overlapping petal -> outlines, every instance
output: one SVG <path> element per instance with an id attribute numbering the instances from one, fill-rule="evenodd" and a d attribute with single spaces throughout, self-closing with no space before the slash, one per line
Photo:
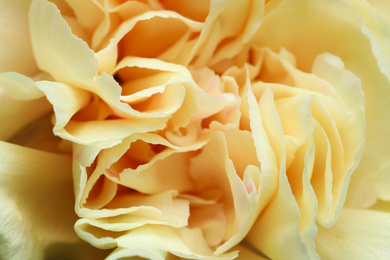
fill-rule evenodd
<path id="1" fill-rule="evenodd" d="M 72 209 L 74 204 L 72 190 L 71 159 L 69 155 L 62 155 L 39 151 L 12 144 L 0 142 L 1 166 L 0 183 L 0 202 L 2 210 L 0 214 L 2 219 L 0 226 L 1 243 L 0 248 L 0 257 L 7 259 L 15 259 L 26 258 L 38 259 L 46 257 L 61 257 L 65 255 L 69 257 L 81 257 L 85 259 L 91 259 L 104 256 L 105 252 L 97 253 L 79 240 L 73 231 L 73 223 L 78 218 Z M 26 195 L 29 199 L 26 204 Z M 71 249 L 70 253 L 65 251 Z"/>
<path id="2" fill-rule="evenodd" d="M 343 257 L 363 259 L 370 255 L 386 259 L 390 254 L 381 240 L 386 240 L 387 204 L 389 197 L 389 118 L 388 114 L 390 71 L 390 27 L 367 2 L 362 0 L 312 1 L 307 0 L 255 1 L 224 0 L 220 1 L 131 1 L 97 0 L 85 1 L 33 1 L 0 2 L 0 29 L 6 37 L 0 39 L 0 118 L 2 122 L 0 138 L 16 144 L 56 153 L 72 152 L 75 210 L 79 218 L 75 225 L 76 235 L 99 249 L 114 249 L 106 259 L 134 258 L 167 259 L 189 258 L 196 259 L 270 258 L 275 259 L 337 259 Z M 37 203 L 54 192 L 59 183 L 70 184 L 70 157 L 1 143 L 0 150 L 4 155 L 0 184 L 4 187 L 1 201 L 7 208 L 3 217 L 18 216 L 0 229 L 11 241 L 4 251 L 8 257 L 14 249 L 37 258 L 50 257 L 77 239 L 63 226 L 57 238 L 42 223 L 53 213 L 55 218 L 63 210 L 48 211 L 57 202 Z M 31 203 L 19 203 L 25 190 L 30 191 L 29 181 L 41 190 L 31 197 Z M 56 190 L 65 193 L 58 198 L 69 202 L 69 184 Z M 55 165 L 62 167 L 53 178 L 50 174 Z M 340 236 L 348 245 L 348 251 L 339 245 Z M 61 214 L 57 220 L 66 222 L 67 214 Z M 17 159 L 22 165 L 10 168 Z M 370 210 L 352 208 L 373 206 Z M 56 138 L 50 133 L 51 121 Z M 83 246 L 73 245 L 76 252 Z M 25 226 L 20 225 L 30 214 Z M 18 174 L 9 174 L 13 168 Z M 20 179 L 21 186 L 14 185 Z"/>

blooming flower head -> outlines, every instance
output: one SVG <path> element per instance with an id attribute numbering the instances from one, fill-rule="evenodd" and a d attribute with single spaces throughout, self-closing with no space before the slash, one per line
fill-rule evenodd
<path id="1" fill-rule="evenodd" d="M 35 0 L 16 3 L 0 2 L 3 9 L 19 18 L 9 29 L 5 26 L 11 17 L 0 18 L 0 26 L 6 36 L 0 43 L 8 51 L 0 52 L 1 115 L 5 124 L 0 131 L 3 153 L 10 151 L 10 158 L 2 161 L 6 169 L 12 169 L 12 160 L 22 160 L 21 179 L 29 180 L 37 171 L 27 166 L 42 160 L 51 162 L 37 164 L 43 169 L 44 196 L 61 183 L 66 183 L 57 199 L 74 202 L 74 209 L 54 209 L 72 217 L 57 218 L 59 224 L 72 223 L 77 236 L 97 248 L 110 250 L 106 259 L 138 257 L 153 259 L 255 259 L 306 259 L 365 258 L 371 244 L 364 245 L 364 236 L 377 236 L 371 246 L 380 245 L 389 238 L 388 213 L 380 212 L 388 196 L 389 117 L 387 111 L 389 104 L 390 27 L 371 5 L 361 0 L 315 1 L 276 0 L 270 1 L 229 0 L 225 1 L 78 1 L 68 0 L 58 1 Z M 22 191 L 9 184 L 18 180 L 4 173 L 0 184 L 6 188 L 1 201 L 10 208 L 4 215 L 5 220 L 19 214 L 12 225 L 19 227 L 24 213 L 49 207 L 38 195 L 31 206 L 20 203 Z M 69 244 L 76 240 L 74 233 L 65 228 L 59 237 L 45 235 L 25 239 L 33 245 L 23 250 L 38 259 L 47 256 L 51 245 L 57 241 Z M 16 236 L 8 236 L 9 245 L 4 246 L 4 257 L 24 242 Z M 53 162 L 64 166 L 54 178 L 49 175 Z M 389 254 L 388 249 L 382 247 L 373 253 L 378 259 Z M 337 247 L 337 237 L 343 237 L 350 248 Z M 41 224 L 34 229 L 34 219 L 27 221 L 32 230 L 46 230 Z M 361 226 L 371 227 L 356 235 L 352 230 Z M 370 220 L 379 220 L 379 227 L 374 227 Z M 21 145 L 44 151 L 24 150 Z M 351 248 L 365 247 L 355 254 Z M 70 198 L 69 191 L 74 191 L 75 201 Z M 3 227 L 0 234 L 9 231 Z"/>

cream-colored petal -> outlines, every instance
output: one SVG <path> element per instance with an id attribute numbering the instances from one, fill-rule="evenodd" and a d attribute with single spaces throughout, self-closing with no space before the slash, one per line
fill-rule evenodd
<path id="1" fill-rule="evenodd" d="M 390 219 L 390 214 L 387 212 L 383 212 L 372 210 L 355 209 L 349 208 L 344 208 L 341 213 L 340 217 L 331 228 L 319 228 L 318 235 L 316 241 L 317 250 L 321 258 L 326 260 L 329 259 L 335 260 L 342 259 L 388 259 L 390 256 L 390 250 L 388 244 L 390 237 L 389 223 Z"/>
<path id="2" fill-rule="evenodd" d="M 139 119 L 136 118 L 132 119 L 99 120 L 95 120 L 84 122 L 71 121 L 64 130 L 59 130 L 57 135 L 65 139 L 72 140 L 73 142 L 85 145 L 95 145 L 100 144 L 102 148 L 111 147 L 130 135 L 140 133 L 159 130 L 163 129 L 165 126 L 165 120 L 160 120 L 153 118 Z M 110 131 L 110 135 L 106 134 Z"/>
<path id="3" fill-rule="evenodd" d="M 173 254 L 186 259 L 221 259 L 226 260 L 234 259 L 237 255 L 237 251 L 216 256 L 212 255 L 212 250 L 205 242 L 202 234 L 199 229 L 190 229 L 188 228 L 176 229 L 169 227 L 148 225 L 123 234 L 117 232 L 117 238 L 113 239 L 108 239 L 108 237 L 103 237 L 108 234 L 103 231 L 96 237 L 89 237 L 91 243 L 98 247 L 102 247 L 103 243 L 107 242 L 111 242 L 110 246 L 117 246 L 120 248 L 128 248 L 136 252 L 137 248 L 142 249 L 146 247 L 150 250 L 162 250 L 171 252 Z M 81 237 L 85 238 L 90 235 L 84 231 L 89 227 L 84 226 L 76 227 L 76 230 Z"/>
<path id="4" fill-rule="evenodd" d="M 8 142 L 30 148 L 36 149 L 41 151 L 45 151 L 55 153 L 71 153 L 71 143 L 67 142 L 53 134 L 53 127 L 51 113 L 49 113 L 41 117 L 29 124 L 24 127 L 19 131 L 11 138 L 7 140 Z"/>
<path id="5" fill-rule="evenodd" d="M 258 160 L 260 163 L 260 167 L 262 174 L 260 175 L 259 186 L 259 193 L 261 197 L 261 201 L 259 204 L 259 210 L 263 209 L 267 204 L 273 195 L 277 187 L 279 167 L 276 160 L 276 156 L 273 150 L 270 138 L 265 127 L 265 120 L 263 117 L 256 99 L 250 87 L 250 83 L 247 83 L 246 96 L 243 103 L 244 107 L 247 106 L 250 122 L 250 127 L 256 150 Z"/>
<path id="6" fill-rule="evenodd" d="M 166 259 L 168 252 L 164 251 L 165 250 L 152 249 L 145 247 L 140 248 L 136 247 L 131 247 L 119 248 L 119 247 L 113 251 L 105 260 L 114 260 L 121 259 L 125 258 L 131 260 L 149 259 L 158 260 L 166 260 Z M 135 258 L 134 256 L 138 256 L 140 258 Z"/>
<path id="7" fill-rule="evenodd" d="M 220 233 L 226 229 L 225 242 L 216 249 L 215 255 L 225 252 L 238 243 L 245 237 L 256 218 L 259 211 L 259 194 L 258 192 L 260 171 L 251 134 L 234 128 L 225 128 L 220 125 L 213 124 L 212 129 L 217 131 L 212 135 L 211 140 L 205 147 L 200 156 L 193 160 L 193 175 L 198 184 L 213 187 L 213 184 L 207 179 L 207 175 L 218 174 L 219 183 L 226 183 L 219 188 L 225 193 L 224 197 L 226 199 L 232 196 L 233 202 L 233 209 L 230 201 L 226 201 L 224 205 L 227 216 L 227 226 L 218 228 Z M 234 150 L 237 144 L 241 145 L 242 149 L 246 151 L 246 155 Z M 218 167 L 215 160 L 210 161 L 210 158 L 215 157 L 215 154 L 223 155 L 218 160 Z M 210 168 L 215 170 L 210 172 Z M 205 221 L 209 218 L 204 217 Z M 213 220 L 210 216 L 209 221 Z M 205 185 L 206 181 L 210 183 Z M 218 233 L 214 232 L 215 236 Z"/>
<path id="8" fill-rule="evenodd" d="M 40 98 L 44 96 L 44 93 L 37 88 L 32 79 L 21 74 L 14 72 L 6 72 L 0 74 L 0 85 L 13 99 L 17 100 L 26 101 Z"/>
<path id="9" fill-rule="evenodd" d="M 233 248 L 234 249 L 239 251 L 238 256 L 238 257 L 234 259 L 239 260 L 245 260 L 249 259 L 254 260 L 265 260 L 269 259 L 260 252 L 259 252 L 255 249 L 251 248 L 251 247 L 244 244 L 239 244 L 239 245 Z"/>
<path id="10" fill-rule="evenodd" d="M 390 80 L 390 47 L 387 45 L 390 40 L 390 27 L 386 20 L 379 15 L 378 11 L 373 8 L 366 0 L 346 0 L 357 12 L 361 19 L 361 27 L 362 31 L 369 39 L 371 43 L 372 47 L 372 51 L 376 58 L 379 65 L 379 68 L 384 75 Z"/>
<path id="11" fill-rule="evenodd" d="M 73 88 L 65 84 L 54 82 L 44 81 L 40 81 L 35 83 L 37 87 L 43 92 L 44 92 L 46 97 L 53 106 L 54 113 L 56 120 L 54 128 L 54 133 L 56 133 L 65 127 L 68 123 L 71 118 L 84 106 L 90 101 L 90 96 L 88 92 L 81 89 Z"/>
<path id="12" fill-rule="evenodd" d="M 344 165 L 337 168 L 332 166 L 333 176 L 332 184 L 333 186 L 332 191 L 335 201 L 332 207 L 332 211 L 334 211 L 334 221 L 337 217 L 345 200 L 350 177 L 353 172 L 357 167 L 363 152 L 365 137 L 365 108 L 364 95 L 360 86 L 360 80 L 349 71 L 345 69 L 342 61 L 338 58 L 329 54 L 324 54 L 317 57 L 313 66 L 313 73 L 324 79 L 333 85 L 335 89 L 341 98 L 349 117 L 345 122 L 337 119 L 337 115 L 333 114 L 332 116 L 335 120 L 342 143 L 343 147 L 344 155 L 337 155 L 337 150 L 341 150 L 331 143 L 332 147 L 332 165 L 338 164 L 334 158 L 334 153 L 338 159 L 343 157 Z M 330 142 L 332 142 L 332 135 L 329 130 L 326 130 L 326 124 L 322 123 Z M 329 224 L 332 224 L 332 213 L 329 217 Z"/>
<path id="13" fill-rule="evenodd" d="M 192 51 L 191 58 L 196 58 L 194 65 L 198 68 L 202 67 L 207 64 L 214 64 L 224 59 L 228 59 L 232 57 L 244 46 L 259 27 L 262 21 L 263 5 L 263 1 L 246 1 L 227 0 L 223 1 L 210 1 L 210 10 L 205 22 L 200 37 Z"/>
<path id="14" fill-rule="evenodd" d="M 117 195 L 106 207 L 108 216 L 99 218 L 82 218 L 77 222 L 77 226 L 88 225 L 92 227 L 106 230 L 108 232 L 126 232 L 148 224 L 171 226 L 177 228 L 185 227 L 188 223 L 189 214 L 189 205 L 188 201 L 176 197 L 178 193 L 173 191 L 169 191 L 149 196 L 140 194 L 122 193 L 122 195 Z M 98 235 L 95 231 L 91 229 L 91 235 Z"/>
<path id="15" fill-rule="evenodd" d="M 0 73 L 0 117 L 2 124 L 0 131 L 0 140 L 6 140 L 15 134 L 25 126 L 52 110 L 51 106 L 43 96 L 43 93 L 37 88 L 32 80 L 20 74 L 11 72 L 9 73 Z"/>
<path id="16" fill-rule="evenodd" d="M 317 212 L 318 208 L 316 195 L 311 185 L 310 180 L 312 176 L 316 147 L 312 136 L 315 124 L 310 111 L 310 107 L 313 100 L 313 96 L 305 95 L 299 95 L 293 97 L 275 101 L 283 128 L 284 135 L 289 134 L 286 138 L 286 160 L 292 162 L 286 164 L 288 180 L 295 198 L 298 204 L 300 213 L 300 220 L 299 229 L 306 244 L 309 256 L 313 259 L 319 258 L 315 251 L 314 238 L 317 232 L 316 224 Z M 293 139 L 293 142 L 287 142 L 290 135 Z"/>
<path id="17" fill-rule="evenodd" d="M 350 205 L 368 206 L 375 202 L 376 198 L 380 196 L 379 192 L 369 188 L 380 184 L 369 180 L 375 179 L 375 175 L 388 171 L 390 164 L 388 163 L 389 153 L 388 132 L 390 123 L 388 113 L 390 90 L 386 70 L 385 58 L 380 55 L 384 53 L 369 30 L 370 26 L 366 26 L 354 8 L 344 1 L 338 1 L 326 2 L 285 0 L 276 6 L 266 5 L 271 8 L 265 11 L 266 14 L 262 25 L 255 38 L 256 44 L 268 46 L 277 52 L 282 46 L 295 55 L 298 68 L 309 72 L 317 55 L 328 52 L 338 56 L 344 62 L 345 67 L 361 79 L 362 87 L 365 97 L 367 132 L 365 148 L 362 159 L 352 178 L 349 201 Z M 382 33 L 387 33 L 385 28 Z M 382 179 L 382 184 L 386 185 Z"/>
<path id="18" fill-rule="evenodd" d="M 102 19 L 102 12 L 96 2 L 98 1 L 85 1 L 69 0 L 65 0 L 66 2 L 71 8 L 80 24 L 90 29 L 94 29 L 98 26 Z"/>
<path id="19" fill-rule="evenodd" d="M 388 1 L 380 0 L 367 0 L 367 2 L 375 8 L 378 13 L 382 15 L 383 19 L 387 21 L 388 24 L 390 24 L 390 4 Z"/>
<path id="20" fill-rule="evenodd" d="M 176 40 L 178 40 L 187 34 L 188 39 L 190 33 L 200 32 L 203 24 L 186 18 L 175 12 L 163 10 L 164 11 L 149 11 L 140 15 L 124 21 L 116 30 L 111 37 L 110 40 L 105 49 L 113 50 L 118 46 L 119 57 L 121 59 L 127 56 L 134 56 L 154 58 L 175 47 Z M 100 58 L 109 59 L 108 57 L 104 58 L 105 55 L 112 55 L 112 52 L 108 51 L 100 53 L 102 54 Z M 179 60 L 188 59 L 189 52 L 186 51 L 180 54 L 186 57 Z M 174 56 L 169 56 L 167 62 L 178 59 Z M 157 41 L 161 44 L 152 44 Z M 168 27 L 170 30 L 166 31 Z"/>
<path id="21" fill-rule="evenodd" d="M 115 15 L 110 15 L 108 11 L 104 8 L 102 1 L 93 1 L 100 10 L 99 10 L 101 19 L 97 20 L 99 23 L 97 27 L 92 31 L 94 31 L 91 44 L 94 50 L 98 50 L 102 48 L 102 43 L 106 40 L 109 33 L 117 26 L 118 26 L 121 21 L 120 18 Z M 85 15 L 86 17 L 91 16 L 89 15 Z"/>
<path id="22" fill-rule="evenodd" d="M 70 28 L 62 17 L 59 11 L 54 4 L 44 0 L 33 0 L 30 10 L 29 16 L 29 20 L 32 44 L 35 58 L 40 69 L 46 71 L 56 80 L 70 85 L 74 85 L 78 87 L 83 87 L 86 82 L 90 83 L 97 72 L 98 64 L 92 51 L 85 42 L 73 35 Z"/>
<path id="23" fill-rule="evenodd" d="M 152 7 L 147 3 L 135 1 L 119 2 L 115 0 L 107 0 L 105 1 L 104 2 L 104 6 L 107 11 L 111 13 L 117 13 L 121 16 L 123 20 L 128 19 L 135 16 L 143 13 L 151 9 Z"/>
<path id="24" fill-rule="evenodd" d="M 293 255 L 297 258 L 302 259 L 309 259 L 307 251 L 307 247 L 299 231 L 299 225 L 300 219 L 299 208 L 293 195 L 286 175 L 285 162 L 285 147 L 282 129 L 276 110 L 272 94 L 269 89 L 263 93 L 259 103 L 260 112 L 263 124 L 273 151 L 275 155 L 278 169 L 278 189 L 267 207 L 262 213 L 252 228 L 245 240 L 254 247 L 273 259 L 287 259 Z M 273 170 L 271 174 L 276 174 Z M 250 100 L 254 98 L 249 96 Z"/>
<path id="25" fill-rule="evenodd" d="M 203 146 L 208 138 L 205 136 L 184 147 L 177 147 L 160 136 L 154 134 L 149 133 L 145 134 L 135 134 L 128 138 L 124 139 L 122 143 L 111 148 L 100 151 L 103 147 L 99 145 L 95 147 L 91 146 L 75 146 L 74 155 L 76 194 L 76 209 L 79 214 L 85 217 L 100 217 L 113 216 L 126 213 L 122 210 L 117 209 L 110 213 L 102 211 L 102 215 L 97 212 L 91 212 L 81 206 L 85 203 L 85 198 L 102 174 L 110 180 L 121 185 L 128 187 L 142 193 L 149 194 L 161 193 L 167 190 L 177 190 L 181 192 L 185 192 L 192 189 L 192 183 L 189 177 L 185 172 L 187 171 L 189 157 L 185 152 L 196 150 Z M 88 181 L 85 167 L 88 167 L 95 159 L 98 152 L 100 152 L 93 172 L 88 174 Z M 160 152 L 153 151 L 154 148 L 160 149 L 166 148 Z M 115 208 L 113 203 L 117 200 L 115 198 L 110 205 Z M 109 197 L 107 203 L 113 198 Z M 120 205 L 116 201 L 116 205 Z"/>
<path id="26" fill-rule="evenodd" d="M 45 248 L 53 243 L 73 243 L 78 241 L 72 227 L 77 217 L 74 213 L 73 207 L 74 201 L 70 156 L 47 153 L 3 142 L 0 142 L 0 159 L 1 163 L 0 176 L 0 190 L 1 218 L 0 231 L 2 239 L 5 243 L 0 243 L 0 255 L 2 259 L 19 259 L 24 258 L 39 259 L 43 258 Z"/>
<path id="27" fill-rule="evenodd" d="M 0 1 L 0 36 L 1 34 L 0 43 L 0 72 L 8 72 L 12 71 L 24 74 L 30 76 L 34 76 L 39 71 L 34 59 L 34 57 L 31 45 L 28 21 L 28 12 L 31 0 L 18 0 L 14 1 Z"/>

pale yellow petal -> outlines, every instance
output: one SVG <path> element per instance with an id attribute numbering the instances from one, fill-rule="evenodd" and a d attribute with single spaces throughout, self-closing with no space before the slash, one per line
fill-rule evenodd
<path id="1" fill-rule="evenodd" d="M 121 17 L 121 18 L 125 20 L 135 16 L 143 13 L 151 9 L 153 7 L 146 3 L 137 1 L 133 1 L 119 2 L 116 0 L 108 0 L 104 1 L 104 6 L 107 11 L 111 13 L 118 13 Z"/>
<path id="2" fill-rule="evenodd" d="M 35 58 L 40 69 L 49 73 L 52 77 L 58 81 L 72 85 L 82 86 L 82 83 L 90 82 L 97 72 L 98 64 L 94 56 L 93 52 L 84 41 L 72 34 L 70 27 L 69 27 L 61 16 L 59 11 L 54 4 L 44 0 L 34 0 L 31 6 L 29 16 L 29 20 L 32 44 Z"/>
<path id="3" fill-rule="evenodd" d="M 115 246 L 132 249 L 133 253 L 143 249 L 146 247 L 149 250 L 164 250 L 180 257 L 194 259 L 221 259 L 225 260 L 236 258 L 238 251 L 216 256 L 213 256 L 211 248 L 205 243 L 202 233 L 199 229 L 190 229 L 188 228 L 176 229 L 164 226 L 156 226 L 150 225 L 142 227 L 126 233 L 117 233 L 115 239 L 110 239 L 107 237 L 108 231 L 100 230 L 100 234 L 95 237 L 90 237 L 90 235 L 85 231 L 88 230 L 88 226 L 83 225 L 75 227 L 80 237 L 89 237 L 89 239 L 96 247 L 102 247 L 103 243 L 112 243 L 108 246 Z"/>
<path id="4" fill-rule="evenodd" d="M 209 13 L 205 21 L 200 37 L 192 51 L 191 58 L 195 58 L 194 65 L 198 68 L 202 67 L 207 64 L 214 64 L 224 59 L 228 59 L 234 56 L 249 40 L 254 33 L 259 27 L 262 21 L 263 3 L 260 1 L 243 1 L 227 0 L 225 1 L 211 1 Z M 235 16 L 235 20 L 230 18 Z"/>
<path id="5" fill-rule="evenodd" d="M 0 36 L 1 34 L 0 43 L 0 72 L 8 72 L 12 71 L 24 74 L 30 76 L 34 76 L 39 71 L 36 63 L 35 62 L 31 44 L 28 20 L 28 13 L 31 0 L 17 0 L 13 1 L 0 1 Z"/>
<path id="6" fill-rule="evenodd" d="M 341 98 L 348 116 L 346 121 L 339 120 L 335 112 L 331 112 L 338 129 L 343 148 L 336 148 L 338 147 L 332 139 L 333 138 L 330 130 L 326 130 L 325 126 L 330 124 L 318 122 L 324 127 L 332 149 L 332 192 L 334 199 L 332 209 L 333 213 L 328 216 L 327 225 L 333 222 L 337 217 L 345 200 L 349 183 L 349 178 L 358 165 L 362 155 L 365 138 L 365 108 L 364 95 L 360 85 L 360 80 L 349 71 L 345 69 L 342 61 L 338 58 L 329 54 L 324 54 L 317 57 L 313 66 L 313 73 L 331 83 Z M 341 164 L 333 157 L 343 158 L 343 164 Z M 320 223 L 324 224 L 323 217 L 319 214 Z M 337 154 L 341 149 L 345 153 L 342 155 Z"/>
<path id="7" fill-rule="evenodd" d="M 390 23 L 390 4 L 388 1 L 382 0 L 367 0 L 367 2 L 375 8 L 377 12 L 379 12 L 382 16 L 387 22 L 389 25 Z"/>
<path id="8" fill-rule="evenodd" d="M 133 260 L 149 259 L 158 260 L 166 260 L 166 259 L 168 252 L 163 250 L 147 248 L 148 247 L 139 248 L 135 247 L 131 247 L 119 248 L 119 247 L 113 251 L 105 260 L 114 260 L 126 258 L 126 259 Z M 137 258 L 134 256 L 138 256 Z"/>
<path id="9" fill-rule="evenodd" d="M 249 260 L 247 259 L 256 260 L 265 260 L 269 259 L 260 252 L 255 249 L 248 246 L 244 243 L 245 244 L 240 244 L 233 249 L 239 250 L 238 257 L 234 259 L 238 260 Z"/>
<path id="10" fill-rule="evenodd" d="M 317 212 L 318 208 L 316 195 L 310 182 L 312 176 L 315 156 L 315 149 L 316 145 L 312 136 L 315 124 L 312 116 L 310 113 L 310 107 L 313 100 L 313 96 L 299 95 L 285 100 L 278 100 L 275 102 L 281 121 L 286 140 L 286 160 L 291 162 L 286 164 L 288 180 L 295 198 L 298 204 L 300 213 L 300 219 L 299 230 L 307 247 L 308 253 L 314 260 L 317 256 L 315 251 L 314 238 L 317 231 L 316 224 Z"/>
<path id="11" fill-rule="evenodd" d="M 261 198 L 261 202 L 258 209 L 263 209 L 272 197 L 274 192 L 277 187 L 279 166 L 277 163 L 277 160 L 271 144 L 271 137 L 269 136 L 265 127 L 265 120 L 260 112 L 258 104 L 256 99 L 251 89 L 249 83 L 246 92 L 246 96 L 243 103 L 247 107 L 249 115 L 250 121 L 250 127 L 252 131 L 252 136 L 256 150 L 258 160 L 261 166 L 260 167 L 262 174 L 260 175 L 259 186 L 259 191 Z"/>
<path id="12" fill-rule="evenodd" d="M 188 60 L 190 51 L 186 50 L 187 44 L 182 45 L 178 53 L 180 57 L 163 55 L 164 53 L 176 49 L 181 46 L 176 46 L 177 41 L 182 38 L 187 42 L 190 36 L 200 31 L 203 24 L 186 18 L 175 12 L 163 10 L 165 11 L 150 11 L 134 17 L 125 21 L 115 30 L 105 48 L 111 50 L 118 48 L 118 53 L 119 61 L 126 56 L 135 56 L 153 58 L 157 58 L 160 54 L 167 58 L 164 61 Z M 107 55 L 112 55 L 112 51 L 102 51 L 100 59 L 110 59 Z M 154 42 L 159 42 L 159 44 L 154 44 Z"/>
<path id="13" fill-rule="evenodd" d="M 44 96 L 44 93 L 37 88 L 34 82 L 31 78 L 25 76 L 14 72 L 6 72 L 0 74 L 0 85 L 13 99 L 17 100 L 26 101 L 40 98 Z"/>
<path id="14" fill-rule="evenodd" d="M 46 97 L 53 106 L 53 108 L 56 120 L 54 128 L 55 133 L 60 130 L 64 128 L 72 117 L 77 112 L 90 101 L 90 97 L 89 93 L 81 89 L 73 88 L 65 84 L 54 82 L 44 81 L 36 82 L 36 86 L 43 92 L 44 92 Z"/>
<path id="15" fill-rule="evenodd" d="M 18 76 L 10 78 L 8 74 L 0 74 L 0 119 L 2 123 L 0 130 L 0 140 L 6 140 L 15 134 L 25 126 L 47 113 L 51 112 L 51 106 L 43 96 L 41 92 L 36 90 L 34 83 L 30 79 L 18 74 Z"/>
<path id="16" fill-rule="evenodd" d="M 390 48 L 388 44 L 390 40 L 390 27 L 385 19 L 388 19 L 389 13 L 382 18 L 380 14 L 380 10 L 376 10 L 371 6 L 367 0 L 346 0 L 356 11 L 359 15 L 361 19 L 361 27 L 362 31 L 369 39 L 371 43 L 372 47 L 372 51 L 376 58 L 379 65 L 380 70 L 390 81 Z M 386 9 L 383 10 L 385 13 Z M 389 12 L 389 9 L 386 10 Z"/>
<path id="17" fill-rule="evenodd" d="M 73 209 L 74 204 L 71 165 L 70 156 L 47 153 L 3 142 L 0 142 L 1 177 L 0 175 L 1 197 L 0 202 L 2 210 L 0 214 L 2 221 L 0 225 L 1 238 L 8 243 L 1 243 L 0 256 L 5 259 L 17 259 L 24 258 L 39 259 L 43 257 L 45 248 L 53 243 L 73 243 L 79 241 L 73 231 L 73 224 L 77 218 Z"/>
<path id="18" fill-rule="evenodd" d="M 388 259 L 390 256 L 390 249 L 388 245 L 390 234 L 389 226 L 390 216 L 389 212 L 383 212 L 372 210 L 346 208 L 342 210 L 340 217 L 331 228 L 319 228 L 318 235 L 316 238 L 316 246 L 321 259 L 336 259 L 334 260 L 343 259 Z"/>
<path id="19" fill-rule="evenodd" d="M 245 239 L 248 243 L 262 252 L 269 257 L 277 259 L 287 259 L 292 255 L 300 259 L 309 259 L 305 243 L 299 231 L 300 217 L 298 205 L 293 195 L 286 175 L 285 162 L 285 145 L 280 122 L 276 110 L 272 94 L 268 88 L 259 101 L 259 105 L 262 121 L 270 144 L 275 155 L 278 169 L 276 174 L 278 175 L 278 189 L 267 207 L 260 216 Z M 263 169 L 263 174 L 267 171 Z M 254 98 L 249 96 L 250 100 Z M 274 170 L 271 174 L 275 174 Z"/>
<path id="20" fill-rule="evenodd" d="M 56 153 L 64 153 L 71 152 L 71 144 L 54 135 L 53 132 L 53 127 L 51 113 L 48 113 L 25 126 L 19 131 L 9 139 L 7 141 L 11 143 L 38 150 Z"/>
<path id="21" fill-rule="evenodd" d="M 94 145 L 101 144 L 101 147 L 111 147 L 132 134 L 149 132 L 163 129 L 166 125 L 165 120 L 157 120 L 154 118 L 139 119 L 135 118 L 133 119 L 98 120 L 95 120 L 83 122 L 73 121 L 67 124 L 66 128 L 57 132 L 57 135 L 62 138 L 67 139 L 80 144 L 89 145 Z M 106 134 L 110 131 L 110 135 Z"/>
<path id="22" fill-rule="evenodd" d="M 85 1 L 69 0 L 65 0 L 66 2 L 71 8 L 80 24 L 90 29 L 94 29 L 98 26 L 102 19 L 102 12 L 98 6 L 97 1 Z"/>
<path id="23" fill-rule="evenodd" d="M 131 137 L 124 139 L 122 143 L 100 152 L 93 169 L 88 171 L 88 181 L 86 181 L 86 169 L 95 159 L 94 157 L 99 150 L 99 146 L 93 147 L 87 147 L 76 146 L 74 158 L 74 165 L 82 168 L 75 170 L 78 184 L 76 191 L 76 208 L 80 215 L 87 217 L 92 216 L 96 217 L 99 212 L 90 212 L 82 207 L 83 203 L 89 202 L 84 205 L 88 208 L 100 208 L 99 204 L 91 204 L 91 198 L 87 198 L 96 185 L 97 187 L 92 199 L 94 201 L 99 198 L 100 203 L 106 204 L 110 202 L 110 208 L 121 208 L 121 202 L 123 205 L 123 199 L 117 199 L 112 197 L 116 191 L 102 201 L 100 198 L 104 192 L 102 188 L 111 186 L 112 184 L 106 185 L 106 182 L 118 183 L 124 187 L 128 187 L 137 192 L 147 194 L 154 194 L 161 193 L 168 190 L 173 190 L 184 192 L 191 190 L 192 186 L 192 182 L 187 174 L 183 174 L 187 171 L 189 156 L 184 152 L 196 150 L 203 146 L 208 137 L 201 138 L 184 147 L 177 147 L 160 136 L 154 134 L 149 133 L 145 134 L 133 135 Z M 101 216 L 124 214 L 123 210 L 115 210 L 109 214 L 102 211 Z M 135 210 L 129 209 L 129 213 Z M 104 181 L 101 179 L 104 175 Z"/>
<path id="24" fill-rule="evenodd" d="M 266 13 L 263 23 L 255 38 L 256 44 L 268 46 L 277 52 L 282 46 L 295 55 L 298 69 L 309 72 L 316 57 L 326 51 L 339 57 L 344 62 L 345 67 L 361 79 L 362 87 L 365 97 L 367 131 L 365 148 L 362 159 L 352 178 L 349 203 L 356 205 L 367 206 L 374 203 L 380 192 L 369 188 L 381 184 L 370 181 L 376 175 L 388 171 L 390 165 L 388 161 L 389 155 L 389 132 L 390 118 L 387 113 L 389 104 L 388 99 L 390 94 L 389 81 L 386 74 L 387 66 L 384 61 L 388 59 L 381 56 L 384 52 L 369 30 L 370 26 L 366 26 L 354 8 L 344 1 L 304 1 L 286 0 L 275 6 L 269 5 L 270 9 L 265 11 Z M 364 191 L 366 195 L 358 195 Z M 387 33 L 385 28 L 382 33 Z"/>
<path id="25" fill-rule="evenodd" d="M 108 204 L 105 210 L 106 216 L 104 217 L 100 217 L 96 214 L 92 215 L 93 211 L 89 211 L 92 218 L 83 218 L 79 219 L 77 224 L 78 226 L 85 225 L 106 230 L 110 232 L 126 232 L 148 224 L 171 226 L 177 228 L 185 227 L 188 223 L 189 214 L 189 205 L 188 201 L 176 197 L 178 192 L 168 191 L 149 196 L 140 194 L 136 195 L 122 192 L 122 195 L 118 195 Z M 92 230 L 91 234 L 94 235 L 98 234 Z"/>

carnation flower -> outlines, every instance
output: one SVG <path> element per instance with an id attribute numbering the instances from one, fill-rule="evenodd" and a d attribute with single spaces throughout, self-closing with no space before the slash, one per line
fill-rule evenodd
<path id="1" fill-rule="evenodd" d="M 0 26 L 6 37 L 0 43 L 6 51 L 0 52 L 0 115 L 5 123 L 0 130 L 2 160 L 1 205 L 8 209 L 1 215 L 6 221 L 0 231 L 6 242 L 0 249 L 0 255 L 6 257 L 48 258 L 70 244 L 75 257 L 117 259 L 136 257 L 152 259 L 294 259 L 385 258 L 389 253 L 383 243 L 389 239 L 388 215 L 385 211 L 389 197 L 388 146 L 390 118 L 386 112 L 389 105 L 390 26 L 367 2 L 358 0 L 334 1 L 178 1 L 57 1 L 35 0 L 15 3 L 0 1 L 1 7 L 14 15 L 0 18 Z M 77 236 L 101 251 L 96 251 L 77 241 Z M 57 189 L 58 194 L 55 200 L 44 201 Z M 58 235 L 50 234 L 49 228 L 56 225 Z M 43 222 L 49 218 L 52 224 L 46 227 Z M 27 191 L 37 195 L 23 198 Z M 338 245 L 340 236 L 347 247 Z"/>

